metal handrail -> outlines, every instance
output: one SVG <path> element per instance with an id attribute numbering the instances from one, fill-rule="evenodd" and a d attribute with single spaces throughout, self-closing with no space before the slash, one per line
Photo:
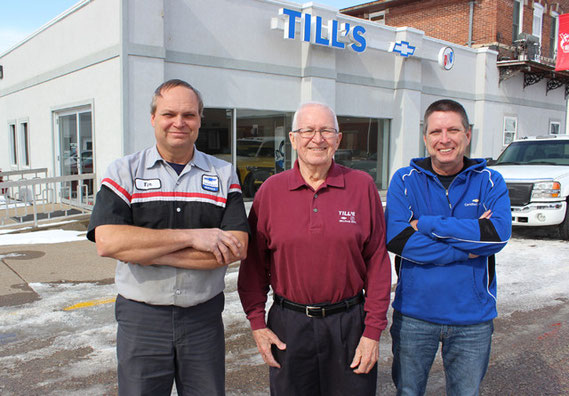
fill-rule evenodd
<path id="1" fill-rule="evenodd" d="M 48 169 L 46 168 L 39 168 L 35 169 L 25 169 L 21 170 L 5 171 L 1 171 L 0 169 L 0 177 L 9 177 L 15 175 L 36 174 L 43 173 L 47 176 Z"/>
<path id="2" fill-rule="evenodd" d="M 74 217 L 90 213 L 94 204 L 95 196 L 95 190 L 96 174 L 86 174 L 26 179 L 7 181 L 0 182 L 0 195 L 4 202 L 0 202 L 0 228 L 32 223 L 36 228 L 41 220 L 51 220 L 56 217 L 64 216 L 66 218 Z"/>

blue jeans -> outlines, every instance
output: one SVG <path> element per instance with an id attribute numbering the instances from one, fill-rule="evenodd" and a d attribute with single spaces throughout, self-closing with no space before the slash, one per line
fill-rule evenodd
<path id="1" fill-rule="evenodd" d="M 493 329 L 493 321 L 470 325 L 444 325 L 418 320 L 394 311 L 393 322 L 391 329 L 393 358 L 392 377 L 397 390 L 397 395 L 424 395 L 429 372 L 439 347 L 442 342 L 442 356 L 446 380 L 446 392 L 448 396 L 458 395 L 463 396 L 478 395 L 479 387 L 488 367 Z"/>

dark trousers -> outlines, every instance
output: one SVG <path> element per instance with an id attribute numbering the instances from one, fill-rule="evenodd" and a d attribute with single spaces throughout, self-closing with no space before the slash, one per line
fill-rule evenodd
<path id="1" fill-rule="evenodd" d="M 225 383 L 225 355 L 224 332 L 221 314 L 224 306 L 224 295 L 221 293 L 210 300 L 197 306 L 185 308 L 173 306 L 155 306 L 126 299 L 119 295 L 116 302 L 116 318 L 118 323 L 117 340 L 118 375 L 119 395 L 170 395 L 175 380 L 178 395 L 224 395 Z"/>
<path id="2" fill-rule="evenodd" d="M 269 309 L 268 326 L 287 346 L 283 352 L 273 346 L 273 353 L 281 368 L 270 368 L 270 388 L 272 396 L 317 395 L 376 395 L 377 365 L 367 374 L 355 374 L 350 366 L 364 328 L 363 303 L 351 308 L 347 311 L 322 318 L 311 318 L 302 313 L 287 309 L 275 304 Z"/>

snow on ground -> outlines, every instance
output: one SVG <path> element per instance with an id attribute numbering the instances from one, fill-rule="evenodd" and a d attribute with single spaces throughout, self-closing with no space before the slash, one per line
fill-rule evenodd
<path id="1" fill-rule="evenodd" d="M 45 231 L 39 231 L 26 233 L 10 234 L 0 234 L 0 246 L 5 245 L 41 244 L 59 243 L 77 241 L 86 240 L 86 231 L 60 230 L 47 230 Z"/>
<path id="2" fill-rule="evenodd" d="M 545 240 L 512 238 L 503 250 L 496 255 L 496 267 L 498 286 L 498 311 L 500 316 L 507 316 L 516 311 L 529 311 L 546 306 L 550 306 L 566 302 L 569 297 L 569 264 L 567 260 L 569 256 L 569 242 L 552 239 Z"/>
<path id="3" fill-rule="evenodd" d="M 32 283 L 28 285 L 41 297 L 38 301 L 14 307 L 0 307 L 0 325 L 2 335 L 8 339 L 0 340 L 0 344 L 13 341 L 24 342 L 41 339 L 44 344 L 41 348 L 30 350 L 22 347 L 22 352 L 3 357 L 0 366 L 4 370 L 10 370 L 22 362 L 45 358 L 63 350 L 71 351 L 88 346 L 93 349 L 89 359 L 81 359 L 73 362 L 63 371 L 69 379 L 81 376 L 85 377 L 100 372 L 105 372 L 116 365 L 114 343 L 116 331 L 116 324 L 112 319 L 112 304 L 104 304 L 93 306 L 88 309 L 78 309 L 66 311 L 64 309 L 77 302 L 116 296 L 115 285 L 96 285 L 92 283 L 70 283 L 54 284 Z M 28 373 L 19 373 L 20 376 Z"/>
<path id="4" fill-rule="evenodd" d="M 53 284 L 33 283 L 29 285 L 41 296 L 38 301 L 15 307 L 0 307 L 1 344 L 37 338 L 39 333 L 54 339 L 38 350 L 3 357 L 0 362 L 0 368 L 5 369 L 15 366 L 19 361 L 48 356 L 61 349 L 73 349 L 90 346 L 93 350 L 88 359 L 73 362 L 68 369 L 69 376 L 94 374 L 97 370 L 102 372 L 116 365 L 114 344 L 116 325 L 113 316 L 113 303 L 107 303 L 65 312 L 66 307 L 80 302 L 113 298 L 116 294 L 115 285 L 99 285 L 91 283 L 71 283 Z M 528 311 L 565 302 L 569 299 L 569 266 L 566 259 L 569 255 L 569 242 L 550 239 L 545 240 L 513 238 L 497 257 L 498 296 L 499 316 L 506 317 L 517 311 Z M 230 266 L 226 278 L 226 304 L 223 316 L 227 334 L 237 328 L 248 331 L 248 325 L 241 307 L 236 289 L 238 266 Z M 51 230 L 28 233 L 0 235 L 0 245 L 50 243 L 59 243 L 85 239 L 85 232 Z M 261 364 L 261 358 L 254 348 L 238 356 L 227 356 L 228 367 L 239 358 L 242 363 L 244 358 L 249 364 Z M 382 350 L 384 357 L 390 353 Z M 49 334 L 44 333 L 49 329 Z"/>
<path id="5" fill-rule="evenodd" d="M 517 310 L 528 311 L 547 305 L 560 303 L 559 298 L 567 297 L 569 288 L 569 266 L 564 258 L 569 257 L 569 242 L 552 239 L 532 239 L 512 238 L 503 250 L 497 254 L 498 302 L 500 309 L 500 314 L 509 314 Z M 85 232 L 64 230 L 48 230 L 25 233 L 0 235 L 0 245 L 12 245 L 54 243 L 58 243 L 85 240 Z M 237 267 L 231 267 L 228 272 L 226 278 L 227 291 L 226 296 L 226 311 L 224 319 L 227 324 L 241 319 L 243 314 L 235 288 L 237 276 Z M 396 281 L 395 274 L 392 282 Z"/>

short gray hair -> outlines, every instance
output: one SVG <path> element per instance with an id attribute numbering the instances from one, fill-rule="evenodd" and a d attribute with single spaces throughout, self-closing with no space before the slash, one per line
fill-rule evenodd
<path id="1" fill-rule="evenodd" d="M 151 114 L 154 115 L 156 111 L 158 97 L 162 97 L 162 92 L 179 86 L 185 87 L 194 92 L 198 100 L 198 106 L 199 116 L 203 118 L 203 109 L 204 107 L 202 97 L 200 92 L 191 85 L 185 81 L 178 79 L 172 79 L 163 83 L 157 87 L 153 95 L 151 103 Z"/>
<path id="2" fill-rule="evenodd" d="M 320 106 L 330 111 L 330 112 L 333 116 L 335 129 L 339 131 L 339 126 L 336 114 L 334 110 L 328 105 L 320 102 L 314 101 L 308 101 L 310 102 L 305 102 L 303 103 L 299 106 L 294 114 L 292 124 L 292 129 L 293 131 L 297 129 L 298 129 L 297 121 L 298 115 L 305 107 L 310 106 Z"/>

